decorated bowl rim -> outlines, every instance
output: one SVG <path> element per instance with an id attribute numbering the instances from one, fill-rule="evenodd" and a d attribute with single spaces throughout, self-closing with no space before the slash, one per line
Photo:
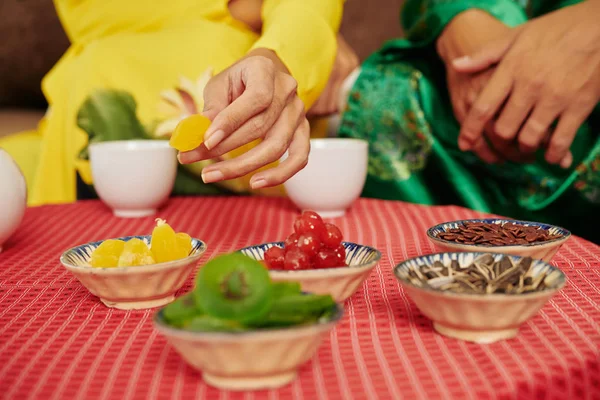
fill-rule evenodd
<path id="1" fill-rule="evenodd" d="M 419 287 L 403 277 L 399 276 L 398 271 L 406 266 L 408 263 L 422 259 L 437 256 L 441 257 L 448 256 L 452 259 L 458 259 L 459 256 L 465 256 L 469 255 L 474 258 L 483 255 L 489 254 L 496 258 L 507 256 L 513 259 L 522 259 L 527 257 L 525 256 L 499 253 L 479 252 L 440 252 L 413 257 L 402 261 L 395 266 L 393 270 L 394 276 L 402 285 L 406 285 L 413 289 L 429 293 L 441 297 L 460 299 L 464 300 L 487 301 L 511 301 L 517 299 L 529 299 L 551 295 L 563 289 L 568 279 L 565 273 L 559 268 L 545 261 L 533 258 L 532 262 L 547 268 L 552 272 L 557 271 L 560 273 L 560 281 L 556 287 L 548 288 L 538 291 L 526 293 L 513 294 L 497 293 L 488 294 L 468 293 L 456 293 L 447 291 L 443 291 L 436 288 Z M 423 263 L 429 265 L 429 262 Z"/>
<path id="2" fill-rule="evenodd" d="M 485 249 L 489 249 L 500 248 L 505 249 L 529 247 L 536 247 L 545 246 L 551 244 L 558 244 L 567 240 L 571 237 L 571 232 L 568 230 L 559 226 L 540 222 L 521 220 L 506 218 L 482 218 L 480 219 L 463 219 L 443 222 L 430 227 L 427 231 L 427 235 L 430 240 L 445 244 L 451 246 L 460 246 Z M 456 224 L 463 224 L 470 222 L 495 223 L 513 223 L 518 225 L 531 226 L 537 226 L 547 230 L 553 228 L 562 233 L 561 237 L 547 241 L 524 244 L 491 245 L 485 244 L 467 244 L 455 242 L 437 237 L 434 233 L 435 230 L 445 230 L 443 225 Z"/>
<path id="3" fill-rule="evenodd" d="M 324 274 L 322 273 L 330 273 L 337 272 L 342 274 L 346 271 L 361 270 L 371 268 L 378 264 L 382 257 L 381 251 L 371 246 L 345 241 L 341 241 L 344 246 L 348 245 L 355 246 L 359 248 L 366 249 L 374 254 L 374 256 L 370 261 L 350 266 L 340 267 L 335 267 L 318 269 L 294 271 L 278 270 L 269 270 L 269 273 L 273 275 L 294 275 L 319 276 Z M 284 247 L 284 241 L 274 241 L 272 242 L 268 242 L 247 246 L 236 251 L 239 252 L 243 252 L 254 248 L 267 246 L 272 247 L 276 246 L 279 247 Z M 263 259 L 257 261 L 263 261 Z"/>
<path id="4" fill-rule="evenodd" d="M 175 327 L 168 325 L 163 319 L 164 307 L 159 310 L 154 314 L 153 321 L 155 326 L 161 331 L 169 336 L 175 336 L 192 339 L 197 338 L 204 338 L 214 340 L 230 340 L 234 341 L 242 339 L 261 339 L 268 335 L 277 336 L 284 334 L 295 336 L 299 333 L 307 332 L 316 328 L 320 330 L 326 330 L 331 328 L 337 324 L 343 317 L 345 312 L 343 305 L 336 302 L 334 306 L 336 312 L 325 321 L 319 321 L 306 325 L 298 325 L 285 327 L 256 329 L 241 331 L 225 331 L 221 332 L 203 331 L 193 331 Z"/>
<path id="5" fill-rule="evenodd" d="M 141 239 L 149 243 L 152 235 L 132 235 L 93 241 L 70 248 L 61 254 L 60 259 L 61 264 L 68 269 L 86 272 L 92 272 L 100 274 L 121 274 L 125 272 L 131 273 L 131 271 L 142 272 L 149 272 L 158 270 L 182 267 L 200 259 L 207 249 L 206 243 L 200 239 L 192 238 L 192 247 L 198 246 L 193 253 L 184 258 L 176 260 L 141 266 L 115 267 L 111 268 L 96 268 L 89 265 L 75 265 L 67 260 L 69 255 L 79 249 L 84 249 L 91 246 L 97 247 L 102 243 L 108 240 L 122 240 L 127 241 L 134 238 Z"/>

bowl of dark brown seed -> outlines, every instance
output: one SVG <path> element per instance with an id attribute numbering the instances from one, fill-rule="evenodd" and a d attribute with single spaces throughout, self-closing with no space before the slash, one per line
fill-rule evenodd
<path id="1" fill-rule="evenodd" d="M 433 226 L 427 230 L 428 239 L 433 243 L 439 252 L 486 252 L 516 255 L 538 259 L 549 262 L 562 245 L 570 238 L 571 233 L 564 228 L 537 222 L 523 221 L 507 219 L 476 219 L 452 221 Z"/>
<path id="2" fill-rule="evenodd" d="M 515 337 L 520 326 L 536 314 L 566 283 L 566 276 L 561 270 L 543 261 L 525 257 L 491 253 L 460 253 L 441 253 L 417 257 L 404 261 L 395 267 L 394 272 L 404 290 L 423 314 L 432 320 L 434 329 L 445 336 L 478 343 L 490 343 Z"/>

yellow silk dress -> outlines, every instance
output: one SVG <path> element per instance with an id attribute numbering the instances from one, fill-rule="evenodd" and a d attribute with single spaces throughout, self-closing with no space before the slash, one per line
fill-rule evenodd
<path id="1" fill-rule="evenodd" d="M 183 78 L 189 85 L 211 69 L 215 74 L 229 66 L 254 48 L 272 49 L 286 65 L 298 82 L 298 93 L 307 108 L 316 100 L 325 86 L 335 58 L 337 32 L 342 14 L 343 0 L 264 0 L 262 10 L 263 30 L 260 36 L 230 15 L 226 0 L 54 0 L 56 10 L 71 42 L 70 48 L 42 81 L 42 88 L 49 104 L 48 112 L 36 131 L 14 135 L 0 141 L 0 146 L 12 154 L 25 173 L 30 192 L 29 205 L 72 202 L 77 199 L 77 173 L 87 183 L 92 183 L 88 162 L 77 158 L 79 153 L 87 144 L 87 135 L 76 124 L 77 112 L 86 98 L 96 89 L 117 89 L 129 92 L 135 98 L 139 120 L 145 123 L 156 119 L 162 94 L 178 86 Z M 228 183 L 239 191 L 247 186 L 247 178 Z"/>

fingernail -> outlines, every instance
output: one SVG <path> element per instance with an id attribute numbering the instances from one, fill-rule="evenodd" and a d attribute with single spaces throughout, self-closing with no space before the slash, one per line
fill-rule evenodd
<path id="1" fill-rule="evenodd" d="M 218 170 L 212 170 L 214 171 L 210 171 L 202 172 L 202 179 L 204 183 L 210 183 L 220 181 L 224 179 L 224 176 L 222 172 Z"/>
<path id="2" fill-rule="evenodd" d="M 458 142 L 459 149 L 463 151 L 467 151 L 471 149 L 470 143 L 464 139 L 460 138 Z"/>
<path id="3" fill-rule="evenodd" d="M 464 56 L 453 60 L 452 62 L 453 66 L 458 67 L 463 67 L 467 66 L 471 59 L 469 56 Z"/>
<path id="4" fill-rule="evenodd" d="M 563 158 L 560 163 L 560 166 L 564 169 L 566 169 L 570 167 L 573 161 L 572 155 L 570 154 L 569 154 Z"/>
<path id="5" fill-rule="evenodd" d="M 251 182 L 251 188 L 255 190 L 258 189 L 265 187 L 267 185 L 267 181 L 266 180 L 262 178 L 259 178 Z"/>
<path id="6" fill-rule="evenodd" d="M 188 160 L 187 160 L 189 156 L 186 156 L 186 154 L 181 152 L 179 152 L 177 156 L 178 161 L 182 164 L 186 164 L 190 161 Z"/>
<path id="7" fill-rule="evenodd" d="M 225 132 L 224 131 L 220 129 L 212 133 L 207 134 L 205 138 L 204 144 L 207 149 L 210 150 L 220 143 L 223 140 L 225 136 Z"/>

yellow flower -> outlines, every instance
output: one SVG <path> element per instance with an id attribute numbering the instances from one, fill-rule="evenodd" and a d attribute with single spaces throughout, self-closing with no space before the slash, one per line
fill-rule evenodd
<path id="1" fill-rule="evenodd" d="M 180 77 L 179 85 L 175 88 L 163 91 L 160 95 L 160 101 L 158 105 L 158 111 L 161 121 L 154 131 L 154 136 L 159 137 L 170 137 L 178 123 L 183 119 L 191 115 L 199 113 L 203 110 L 204 104 L 203 95 L 204 89 L 213 75 L 213 68 L 208 68 L 195 82 L 185 77 Z"/>

